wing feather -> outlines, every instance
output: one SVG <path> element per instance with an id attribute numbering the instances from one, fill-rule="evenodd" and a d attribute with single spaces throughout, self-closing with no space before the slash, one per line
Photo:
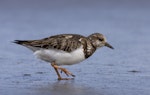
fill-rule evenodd
<path id="1" fill-rule="evenodd" d="M 22 41 L 17 40 L 16 44 L 17 43 L 25 46 L 30 46 L 39 48 L 39 49 L 43 48 L 48 49 L 53 49 L 62 50 L 68 52 L 70 52 L 80 47 L 82 44 L 80 41 L 80 38 L 85 38 L 85 37 L 80 35 L 74 34 L 63 34 L 59 35 L 53 36 L 39 40 Z"/>

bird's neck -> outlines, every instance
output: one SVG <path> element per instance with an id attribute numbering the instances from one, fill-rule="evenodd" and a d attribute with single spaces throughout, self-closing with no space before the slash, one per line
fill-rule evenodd
<path id="1" fill-rule="evenodd" d="M 96 46 L 95 48 L 90 40 L 88 41 L 87 42 L 85 46 L 84 44 L 85 51 L 84 49 L 85 57 L 86 58 L 87 58 L 91 56 L 96 50 Z"/>

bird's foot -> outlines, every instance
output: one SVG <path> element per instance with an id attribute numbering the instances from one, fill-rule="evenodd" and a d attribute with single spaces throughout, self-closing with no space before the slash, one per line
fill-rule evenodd
<path id="1" fill-rule="evenodd" d="M 54 68 L 58 76 L 58 80 L 71 80 L 75 78 L 62 78 L 59 73 L 58 70 L 58 69 L 61 70 L 61 74 L 63 71 L 67 76 L 72 75 L 70 76 L 75 77 L 75 75 L 74 75 L 69 71 L 68 70 L 57 65 L 54 64 L 56 63 L 53 63 L 51 64 L 53 68 Z"/>
<path id="2" fill-rule="evenodd" d="M 71 72 L 64 68 L 58 68 L 61 70 L 61 74 L 63 71 L 67 76 L 72 75 L 70 76 L 75 77 L 75 75 L 71 73 Z"/>
<path id="3" fill-rule="evenodd" d="M 75 78 L 58 78 L 58 80 L 73 80 Z"/>

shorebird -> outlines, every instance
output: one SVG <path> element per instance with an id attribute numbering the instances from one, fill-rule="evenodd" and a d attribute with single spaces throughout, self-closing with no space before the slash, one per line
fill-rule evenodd
<path id="1" fill-rule="evenodd" d="M 108 42 L 107 44 L 106 37 L 102 34 L 98 33 L 94 33 L 86 37 L 81 35 L 75 34 L 61 34 L 52 36 L 38 40 L 15 40 L 14 43 L 22 45 L 28 48 L 33 51 L 34 55 L 38 58 L 47 62 L 51 63 L 51 65 L 54 69 L 55 70 L 58 77 L 58 80 L 66 80 L 73 79 L 74 76 L 75 78 L 75 75 L 66 69 L 61 67 L 61 65 L 71 65 L 79 63 L 84 60 L 90 57 L 97 49 L 101 47 L 106 46 L 112 49 L 114 49 Z M 58 70 L 65 73 L 68 76 L 72 76 L 72 78 L 62 78 L 59 71 Z"/>

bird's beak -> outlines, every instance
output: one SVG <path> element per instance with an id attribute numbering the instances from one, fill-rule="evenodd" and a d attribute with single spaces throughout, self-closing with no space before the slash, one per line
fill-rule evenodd
<path id="1" fill-rule="evenodd" d="M 106 42 L 105 45 L 106 46 L 112 49 L 114 49 L 110 44 Z"/>

